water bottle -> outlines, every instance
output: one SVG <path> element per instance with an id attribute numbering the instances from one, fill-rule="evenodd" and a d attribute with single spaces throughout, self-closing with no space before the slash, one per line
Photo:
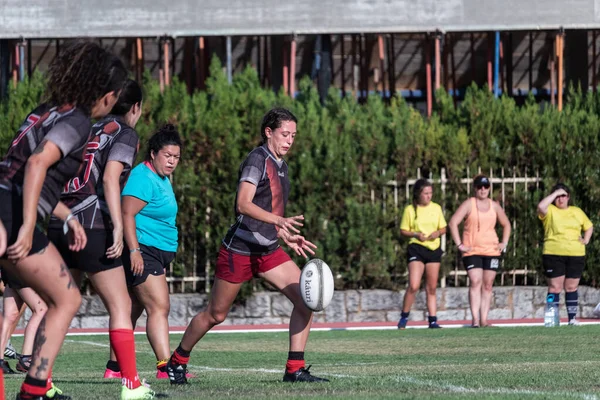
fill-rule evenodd
<path id="1" fill-rule="evenodd" d="M 553 294 L 548 294 L 547 297 L 545 310 L 544 317 L 544 327 L 550 327 L 559 326 L 560 322 L 559 321 L 559 311 L 557 306 L 555 303 Z"/>

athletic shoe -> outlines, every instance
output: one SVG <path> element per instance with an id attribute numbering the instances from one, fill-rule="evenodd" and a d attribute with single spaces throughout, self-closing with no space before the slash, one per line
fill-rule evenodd
<path id="1" fill-rule="evenodd" d="M 180 385 L 187 384 L 187 364 L 171 364 L 171 358 L 167 364 L 166 368 L 171 385 Z"/>
<path id="2" fill-rule="evenodd" d="M 571 319 L 568 323 L 569 326 L 580 326 L 581 324 L 577 319 L 573 318 L 574 319 Z"/>
<path id="3" fill-rule="evenodd" d="M 22 356 L 19 360 L 16 366 L 16 370 L 23 373 L 27 373 L 29 371 L 31 364 L 32 358 L 30 357 L 26 357 Z"/>
<path id="4" fill-rule="evenodd" d="M 311 375 L 309 371 L 311 364 L 306 368 L 301 368 L 296 371 L 291 373 L 285 372 L 283 378 L 283 382 L 329 382 L 329 380 L 325 378 L 322 378 Z"/>
<path id="5" fill-rule="evenodd" d="M 1 367 L 4 374 L 17 374 L 10 366 L 6 360 L 1 360 L 0 363 L 0 367 Z"/>
<path id="6" fill-rule="evenodd" d="M 405 330 L 407 325 L 408 319 L 406 318 L 401 318 L 398 323 L 397 325 L 398 329 L 404 330 L 404 328 Z"/>
<path id="7" fill-rule="evenodd" d="M 165 369 L 164 370 L 160 369 L 157 369 L 156 378 L 157 379 L 161 380 L 162 379 L 169 379 L 169 376 L 165 365 Z M 186 378 L 194 378 L 197 376 L 189 372 L 186 372 Z"/>
<path id="8" fill-rule="evenodd" d="M 108 368 L 106 368 L 103 378 L 108 379 L 120 379 L 122 378 L 121 373 L 120 371 L 114 371 Z"/>
<path id="9" fill-rule="evenodd" d="M 156 393 L 143 383 L 142 385 L 135 389 L 129 389 L 125 386 L 122 386 L 121 400 L 147 400 L 154 399 Z"/>
<path id="10" fill-rule="evenodd" d="M 21 395 L 21 393 L 17 394 L 16 400 L 71 400 L 73 399 L 69 396 L 64 395 L 60 394 L 57 394 L 53 397 L 48 397 L 47 395 L 43 396 L 35 396 Z"/>
<path id="11" fill-rule="evenodd" d="M 4 357 L 10 359 L 17 359 L 21 356 L 20 354 L 16 352 L 15 348 L 13 346 L 10 341 L 9 342 L 4 352 Z"/>
<path id="12" fill-rule="evenodd" d="M 438 329 L 443 328 L 436 322 L 434 322 L 429 324 L 429 329 Z"/>

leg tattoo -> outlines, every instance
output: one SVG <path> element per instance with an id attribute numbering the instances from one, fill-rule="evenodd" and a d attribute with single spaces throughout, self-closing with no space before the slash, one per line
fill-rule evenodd
<path id="1" fill-rule="evenodd" d="M 40 359 L 41 349 L 46 342 L 47 342 L 47 338 L 45 330 L 46 320 L 45 316 L 40 323 L 34 341 L 32 363 L 36 363 L 39 358 L 40 360 L 37 367 L 34 373 L 35 377 L 39 378 L 41 372 L 47 370 L 49 360 L 47 358 L 43 357 Z"/>

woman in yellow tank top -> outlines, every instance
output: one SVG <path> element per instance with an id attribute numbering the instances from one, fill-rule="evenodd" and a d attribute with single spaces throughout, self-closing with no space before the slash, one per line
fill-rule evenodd
<path id="1" fill-rule="evenodd" d="M 405 237 L 410 238 L 407 253 L 409 284 L 405 293 L 400 321 L 398 325 L 398 329 L 405 329 L 407 324 L 410 311 L 416 295 L 420 288 L 422 276 L 425 272 L 426 278 L 426 291 L 429 328 L 441 328 L 437 322 L 436 290 L 442 254 L 440 235 L 446 234 L 446 222 L 440 205 L 431 201 L 433 191 L 432 184 L 424 179 L 418 179 L 414 186 L 412 204 L 405 208 L 400 226 L 401 234 Z"/>
<path id="2" fill-rule="evenodd" d="M 464 201 L 452 217 L 448 225 L 454 241 L 462 255 L 464 264 L 470 281 L 469 294 L 470 307 L 472 316 L 472 327 L 488 326 L 488 316 L 492 294 L 493 283 L 500 264 L 501 253 L 506 249 L 510 237 L 511 229 L 510 222 L 499 203 L 490 199 L 490 180 L 485 176 L 481 175 L 474 178 L 475 196 Z M 502 243 L 498 238 L 495 228 L 498 221 L 503 228 Z M 462 240 L 459 233 L 458 226 L 464 219 L 464 226 Z"/>
<path id="3" fill-rule="evenodd" d="M 551 194 L 540 201 L 537 208 L 538 216 L 543 224 L 544 230 L 543 265 L 548 283 L 548 293 L 547 301 L 553 302 L 558 306 L 560 295 L 564 287 L 566 298 L 566 306 L 570 325 L 577 325 L 576 315 L 578 310 L 578 287 L 585 263 L 585 247 L 590 241 L 593 231 L 593 224 L 580 208 L 569 205 L 570 193 L 568 186 L 559 183 L 552 188 Z"/>

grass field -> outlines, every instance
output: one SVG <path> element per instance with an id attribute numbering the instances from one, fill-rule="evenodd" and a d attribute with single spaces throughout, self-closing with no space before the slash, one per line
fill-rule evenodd
<path id="1" fill-rule="evenodd" d="M 316 375 L 330 378 L 332 382 L 323 384 L 289 384 L 281 382 L 287 351 L 287 333 L 232 333 L 207 335 L 192 354 L 189 369 L 197 375 L 186 387 L 171 387 L 168 381 L 159 381 L 154 378 L 154 357 L 144 335 L 136 335 L 140 376 L 146 378 L 161 398 L 182 399 L 281 399 L 319 399 L 326 398 L 349 399 L 564 399 L 600 399 L 600 326 L 565 327 L 551 329 L 540 327 L 429 330 L 421 329 L 370 331 L 342 331 L 312 332 L 307 351 L 307 362 L 314 364 L 311 370 Z M 119 381 L 102 379 L 107 354 L 108 336 L 69 336 L 53 372 L 58 386 L 75 399 L 119 399 Z M 6 378 L 6 399 L 13 399 L 24 376 L 19 375 Z M 174 349 L 181 335 L 171 335 L 171 345 Z M 20 346 L 19 337 L 13 343 Z"/>

